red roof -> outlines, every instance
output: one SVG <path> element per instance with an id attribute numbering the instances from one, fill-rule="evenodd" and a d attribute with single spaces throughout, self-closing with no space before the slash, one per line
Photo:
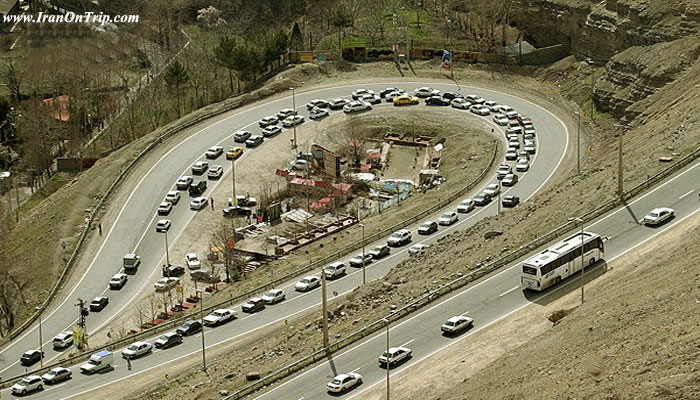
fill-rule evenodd
<path id="1" fill-rule="evenodd" d="M 58 98 L 57 105 L 54 105 L 54 98 L 43 99 L 43 103 L 54 111 L 52 116 L 59 121 L 66 122 L 70 120 L 70 114 L 68 109 L 69 95 L 59 95 Z"/>

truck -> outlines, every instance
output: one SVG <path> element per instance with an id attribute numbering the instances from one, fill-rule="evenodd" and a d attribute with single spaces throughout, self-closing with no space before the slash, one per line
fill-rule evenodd
<path id="1" fill-rule="evenodd" d="M 94 373 L 110 368 L 114 362 L 113 353 L 109 351 L 105 350 L 99 352 L 92 355 L 88 361 L 80 366 L 81 372 L 85 374 L 90 374 Z"/>
<path id="2" fill-rule="evenodd" d="M 123 268 L 127 271 L 135 271 L 139 266 L 141 261 L 141 257 L 133 253 L 129 253 L 124 256 L 123 261 Z"/>

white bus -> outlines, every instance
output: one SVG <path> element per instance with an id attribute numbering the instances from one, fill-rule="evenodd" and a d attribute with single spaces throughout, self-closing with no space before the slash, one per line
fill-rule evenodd
<path id="1" fill-rule="evenodd" d="M 579 232 L 562 241 L 557 243 L 538 254 L 528 259 L 523 263 L 521 281 L 525 288 L 537 291 L 542 291 L 550 286 L 558 283 L 575 273 L 581 270 L 582 265 L 581 258 L 581 240 L 583 235 L 583 247 L 584 253 L 583 260 L 590 266 L 600 259 L 604 257 L 604 250 L 603 237 L 597 234 L 585 231 L 582 236 Z"/>

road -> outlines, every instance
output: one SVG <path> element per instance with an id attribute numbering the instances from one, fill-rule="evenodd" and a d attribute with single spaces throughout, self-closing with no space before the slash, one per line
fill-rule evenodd
<path id="1" fill-rule="evenodd" d="M 235 131 L 248 128 L 255 133 L 260 131 L 256 124 L 259 119 L 291 105 L 290 97 L 265 102 L 240 112 L 233 112 L 224 119 L 202 129 L 175 146 L 152 166 L 133 190 L 106 234 L 100 248 L 80 282 L 54 312 L 43 316 L 42 328 L 46 361 L 61 355 L 50 347 L 50 340 L 55 334 L 72 326 L 77 311 L 73 304 L 76 298 L 90 299 L 106 292 L 108 279 L 120 269 L 121 258 L 126 253 L 134 251 L 142 256 L 142 265 L 139 271 L 120 292 L 110 292 L 110 305 L 100 313 L 92 313 L 88 320 L 89 332 L 93 332 L 106 324 L 128 306 L 130 301 L 141 290 L 151 290 L 150 285 L 164 262 L 164 236 L 155 232 L 155 208 L 171 187 L 161 182 L 175 182 L 179 176 L 189 172 L 189 166 L 201 157 L 207 148 L 215 144 L 226 146 L 233 144 L 231 137 Z M 462 87 L 461 93 L 474 93 L 503 104 L 508 104 L 531 117 L 538 128 L 538 140 L 545 145 L 539 146 L 537 155 L 529 172 L 522 175 L 520 183 L 504 192 L 517 194 L 522 199 L 528 198 L 543 186 L 559 165 L 568 144 L 566 127 L 557 117 L 531 102 L 506 94 L 478 88 Z M 288 300 L 252 317 L 242 318 L 225 326 L 207 331 L 207 343 L 215 344 L 282 319 L 318 305 L 320 301 L 318 291 L 302 295 L 292 293 L 291 283 L 284 288 L 288 295 Z M 38 398 L 60 398 L 129 376 L 123 365 L 117 365 L 115 371 L 98 379 L 75 374 L 70 384 L 57 387 L 32 396 Z M 2 351 L 1 376 L 8 377 L 23 373 L 24 369 L 15 362 L 24 351 L 37 347 L 38 332 L 35 326 Z M 385 82 L 374 85 L 358 85 L 320 89 L 296 94 L 297 108 L 306 116 L 304 104 L 314 98 L 348 97 L 352 90 L 363 86 L 377 90 L 387 86 L 396 86 L 411 89 L 428 83 L 416 82 Z M 197 351 L 200 345 L 197 340 L 186 340 L 184 344 L 175 349 L 159 351 L 148 357 L 134 362 L 135 366 L 157 365 Z M 496 203 L 491 203 L 488 207 L 478 208 L 456 224 L 420 241 L 430 243 L 457 229 L 464 229 L 476 222 L 478 218 L 496 213 Z M 196 214 L 187 208 L 187 195 L 169 216 L 173 223 L 169 236 L 171 247 L 187 224 Z M 386 259 L 367 266 L 367 279 L 376 279 L 382 276 L 392 267 L 407 257 L 405 247 Z M 347 276 L 330 284 L 330 289 L 345 294 L 361 283 L 361 271 L 354 271 Z M 291 135 L 289 129 L 271 140 L 288 142 Z M 456 90 L 454 85 L 429 83 L 440 90 Z M 264 151 L 265 144 L 251 151 Z M 246 151 L 238 162 L 246 162 Z M 230 165 L 221 161 L 229 173 Z M 214 183 L 205 194 L 213 190 Z M 225 176 L 218 182 L 226 182 Z M 141 369 L 135 368 L 131 375 Z M 134 235 L 134 227 L 139 227 Z M 456 203 L 447 209 L 456 207 Z"/>

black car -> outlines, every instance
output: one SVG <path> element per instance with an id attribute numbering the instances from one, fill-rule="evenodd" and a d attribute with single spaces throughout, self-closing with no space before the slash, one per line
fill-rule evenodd
<path id="1" fill-rule="evenodd" d="M 196 320 L 189 320 L 185 322 L 180 326 L 175 331 L 182 336 L 187 336 L 199 332 L 202 328 L 200 321 Z"/>
<path id="2" fill-rule="evenodd" d="M 38 350 L 32 350 L 25 352 L 20 358 L 20 363 L 25 366 L 29 366 L 34 364 L 39 361 L 44 357 L 44 353 Z"/>
<path id="3" fill-rule="evenodd" d="M 238 207 L 230 206 L 223 209 L 223 214 L 225 217 L 248 216 L 252 215 L 252 209 L 248 207 Z"/>
<path id="4" fill-rule="evenodd" d="M 202 194 L 207 188 L 207 182 L 204 180 L 194 180 L 190 185 L 188 189 L 189 191 L 190 196 L 198 196 Z"/>
<path id="5" fill-rule="evenodd" d="M 307 110 L 311 110 L 316 107 L 321 108 L 328 108 L 329 106 L 329 102 L 325 100 L 319 99 L 315 99 L 306 104 Z"/>
<path id="6" fill-rule="evenodd" d="M 262 144 L 264 139 L 263 136 L 257 135 L 252 135 L 249 139 L 245 141 L 245 144 L 247 148 L 254 148 Z"/>
<path id="7" fill-rule="evenodd" d="M 442 92 L 442 97 L 449 100 L 453 100 L 456 98 L 463 98 L 465 97 L 461 94 L 456 92 L 444 92 L 443 94 Z"/>
<path id="8" fill-rule="evenodd" d="M 487 204 L 491 201 L 491 197 L 486 193 L 485 192 L 481 192 L 472 198 L 475 204 L 479 206 L 483 206 Z"/>
<path id="9" fill-rule="evenodd" d="M 91 311 L 98 312 L 105 308 L 108 304 L 109 300 L 108 297 L 102 296 L 101 297 L 97 297 L 93 299 L 89 305 L 90 312 Z"/>
<path id="10" fill-rule="evenodd" d="M 426 221 L 419 227 L 417 231 L 419 234 L 426 235 L 432 234 L 438 230 L 438 224 L 434 221 Z"/>
<path id="11" fill-rule="evenodd" d="M 452 102 L 448 99 L 444 98 L 440 96 L 431 96 L 425 100 L 426 105 L 427 105 L 449 106 Z"/>
<path id="12" fill-rule="evenodd" d="M 170 332 L 160 336 L 154 343 L 155 348 L 167 348 L 182 343 L 183 339 L 182 335 L 176 332 Z"/>
<path id="13" fill-rule="evenodd" d="M 242 311 L 248 313 L 252 313 L 263 310 L 265 308 L 265 304 L 263 300 L 260 298 L 250 298 L 246 303 L 241 306 Z"/>
<path id="14" fill-rule="evenodd" d="M 240 143 L 244 143 L 251 137 L 252 133 L 248 131 L 239 131 L 234 134 L 234 141 Z"/>
<path id="15" fill-rule="evenodd" d="M 171 265 L 167 267 L 163 267 L 162 273 L 163 277 L 178 277 L 184 275 L 185 271 L 184 267 L 179 265 Z"/>
<path id="16" fill-rule="evenodd" d="M 343 98 L 335 98 L 337 99 L 333 99 L 328 102 L 329 103 L 328 107 L 332 110 L 337 110 L 341 109 L 347 104 L 351 101 L 348 100 Z"/>
<path id="17" fill-rule="evenodd" d="M 379 92 L 380 99 L 381 98 L 385 98 L 389 93 L 396 92 L 403 92 L 402 90 L 394 87 L 387 87 Z"/>
<path id="18" fill-rule="evenodd" d="M 503 197 L 502 201 L 502 205 L 505 207 L 515 207 L 519 202 L 519 197 L 514 195 L 508 195 Z"/>

